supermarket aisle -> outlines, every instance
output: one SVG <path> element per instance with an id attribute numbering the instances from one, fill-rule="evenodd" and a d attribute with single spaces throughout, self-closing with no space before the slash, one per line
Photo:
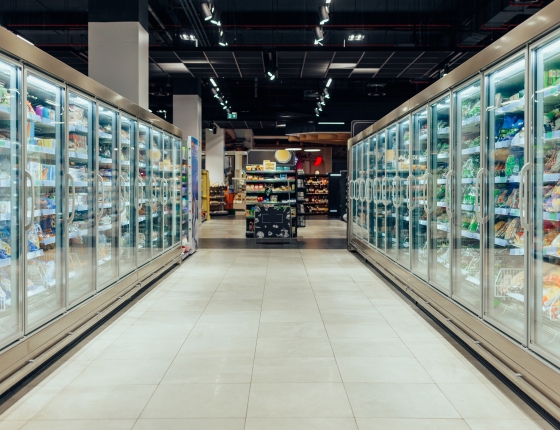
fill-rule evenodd
<path id="1" fill-rule="evenodd" d="M 90 342 L 74 353 L 51 374 L 33 382 L 37 385 L 1 416 L 0 429 L 116 429 L 271 430 L 476 429 L 529 429 L 550 428 L 475 362 L 464 356 L 430 323 L 351 254 L 343 250 L 217 250 L 200 250 L 181 267 Z"/>

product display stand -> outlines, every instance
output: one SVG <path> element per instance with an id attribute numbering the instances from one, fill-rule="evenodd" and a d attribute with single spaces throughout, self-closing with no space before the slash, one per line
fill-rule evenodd
<path id="1" fill-rule="evenodd" d="M 306 190 L 304 206 L 306 215 L 321 214 L 328 214 L 328 187 L 329 177 L 325 174 L 320 174 L 316 175 L 304 175 Z"/>
<path id="2" fill-rule="evenodd" d="M 201 192 L 201 222 L 204 222 L 210 219 L 210 190 L 209 173 L 206 169 L 201 172 L 202 183 L 201 184 L 202 187 Z"/>
<path id="3" fill-rule="evenodd" d="M 254 207 L 254 235 L 256 243 L 267 241 L 278 241 L 291 243 L 293 231 L 293 213 L 291 204 L 277 204 L 257 203 Z"/>
<path id="4" fill-rule="evenodd" d="M 228 211 L 224 209 L 226 204 L 224 192 L 227 188 L 225 184 L 214 184 L 214 183 L 210 185 L 209 193 L 210 199 L 209 203 L 211 215 L 227 215 Z"/>
<path id="5" fill-rule="evenodd" d="M 264 170 L 262 165 L 247 165 L 246 193 L 246 238 L 254 237 L 255 228 L 255 207 L 261 203 L 268 205 L 289 206 L 291 210 L 292 229 L 290 237 L 297 237 L 297 231 L 296 216 L 295 185 L 296 179 L 294 170 L 289 170 L 289 167 L 284 167 L 283 170 Z"/>
<path id="6" fill-rule="evenodd" d="M 297 226 L 298 228 L 302 228 L 306 226 L 305 213 L 306 213 L 304 204 L 305 200 L 306 187 L 305 184 L 305 174 L 303 169 L 297 170 L 296 183 L 296 204 Z"/>

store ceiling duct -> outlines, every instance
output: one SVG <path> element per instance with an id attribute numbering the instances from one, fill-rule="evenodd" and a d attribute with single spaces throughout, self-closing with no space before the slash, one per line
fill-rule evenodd
<path id="1" fill-rule="evenodd" d="M 202 3 L 201 6 L 202 13 L 204 20 L 204 21 L 208 21 L 212 19 L 213 15 L 209 5 L 207 4 L 209 3 Z"/>
<path id="2" fill-rule="evenodd" d="M 329 19 L 328 7 L 325 5 L 323 5 L 319 7 L 319 21 L 320 25 L 323 25 L 328 22 L 330 18 Z"/>

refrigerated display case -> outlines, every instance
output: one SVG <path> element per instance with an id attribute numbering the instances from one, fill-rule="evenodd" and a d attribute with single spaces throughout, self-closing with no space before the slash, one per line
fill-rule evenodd
<path id="1" fill-rule="evenodd" d="M 408 117 L 399 122 L 398 126 L 397 147 L 397 151 L 395 155 L 395 164 L 396 173 L 394 185 L 395 189 L 394 191 L 395 223 L 395 234 L 397 258 L 398 263 L 408 268 L 410 264 L 410 245 L 409 222 L 409 212 L 407 198 L 408 181 L 410 165 L 410 121 Z"/>
<path id="2" fill-rule="evenodd" d="M 64 290 L 66 263 L 63 230 L 67 215 L 66 209 L 68 190 L 64 169 L 60 169 L 59 165 L 65 165 L 65 159 L 68 153 L 63 146 L 65 130 L 65 86 L 36 72 L 26 71 L 25 75 L 26 99 L 26 113 L 25 117 L 26 135 L 26 175 L 31 182 L 31 197 L 27 198 L 25 223 L 27 263 L 26 318 L 26 326 L 34 328 L 62 313 L 66 307 Z M 83 280 L 82 289 L 91 289 L 90 281 Z M 71 298 L 73 289 L 69 289 Z"/>
<path id="3" fill-rule="evenodd" d="M 150 147 L 151 137 L 150 129 L 146 124 L 139 123 L 138 158 L 138 173 L 137 188 L 138 200 L 137 204 L 138 208 L 138 217 L 137 254 L 138 264 L 143 264 L 151 258 L 152 223 L 151 208 L 152 201 L 149 194 L 151 189 L 150 184 L 151 180 L 150 175 L 150 164 L 148 160 L 148 155 Z"/>
<path id="4" fill-rule="evenodd" d="M 95 239 L 97 235 L 95 231 L 97 227 L 96 216 L 95 187 L 94 178 L 96 169 L 95 136 L 96 112 L 96 105 L 95 101 L 70 89 L 68 95 L 68 177 L 69 193 L 68 204 L 69 218 L 68 233 L 68 253 L 67 258 L 68 270 L 68 293 L 70 305 L 94 293 L 96 288 L 95 277 L 95 252 L 96 246 Z"/>
<path id="5" fill-rule="evenodd" d="M 364 161 L 375 166 L 368 235 L 363 235 L 357 223 L 348 223 L 349 248 L 357 251 L 413 298 L 417 304 L 499 370 L 509 381 L 535 400 L 555 418 L 560 420 L 560 385 L 554 383 L 560 376 L 560 74 L 560 2 L 555 2 L 508 33 L 508 41 L 498 41 L 349 141 L 350 177 L 358 180 Z M 409 212 L 410 232 L 410 268 L 404 253 L 406 220 L 400 198 Z M 396 213 L 396 259 L 390 239 L 391 227 L 387 213 Z M 359 150 L 368 140 L 375 154 L 365 154 Z M 405 132 L 408 122 L 410 151 L 407 155 Z M 397 126 L 396 151 L 392 134 Z M 404 197 L 399 183 L 405 183 Z M 410 166 L 405 168 L 408 155 Z"/>
<path id="6" fill-rule="evenodd" d="M 21 185 L 27 177 L 22 170 L 14 168 L 21 165 L 23 157 L 22 148 L 22 67 L 0 57 L 0 345 L 4 345 L 22 336 L 23 330 L 23 305 L 22 291 L 27 291 L 24 283 L 25 277 L 20 270 L 21 258 L 34 258 L 34 254 L 29 255 L 24 253 L 27 247 L 20 242 L 21 216 L 21 205 L 25 203 L 21 193 Z M 55 212 L 54 201 L 51 210 Z"/>
<path id="7" fill-rule="evenodd" d="M 113 283 L 118 277 L 118 238 L 120 234 L 119 219 L 119 193 L 120 187 L 118 174 L 119 170 L 118 164 L 120 156 L 118 145 L 117 130 L 118 115 L 116 111 L 102 105 L 98 105 L 97 146 L 97 156 L 98 166 L 96 182 L 98 194 L 98 208 L 97 219 L 98 231 L 97 238 L 98 284 L 103 287 Z"/>
<path id="8" fill-rule="evenodd" d="M 0 392 L 4 392 L 49 360 L 63 348 L 95 326 L 118 307 L 131 299 L 135 293 L 181 262 L 178 236 L 152 256 L 149 244 L 143 255 L 137 247 L 145 242 L 137 239 L 141 212 L 150 196 L 142 184 L 150 173 L 145 163 L 157 158 L 155 153 L 148 154 L 150 131 L 160 136 L 165 133 L 172 139 L 181 139 L 181 131 L 147 111 L 21 40 L 0 26 Z M 138 120 L 144 121 L 143 150 L 136 144 Z M 181 212 L 175 211 L 177 216 L 170 223 L 179 225 Z M 140 154 L 144 158 L 142 169 L 136 161 Z M 147 224 L 151 235 L 151 219 Z"/>
<path id="9" fill-rule="evenodd" d="M 172 221 L 173 213 L 173 203 L 172 195 L 174 175 L 172 141 L 171 137 L 164 133 L 163 138 L 163 161 L 160 165 L 163 177 L 162 182 L 161 196 L 162 212 L 163 217 L 162 221 L 163 233 L 162 240 L 164 249 L 168 249 L 172 245 L 173 233 L 173 225 Z"/>
<path id="10" fill-rule="evenodd" d="M 452 167 L 452 150 L 450 138 L 450 124 L 451 118 L 450 95 L 446 96 L 430 104 L 429 112 L 430 118 L 430 141 L 429 158 L 430 185 L 431 193 L 430 197 L 431 213 L 429 231 L 430 238 L 429 243 L 430 254 L 429 259 L 429 282 L 445 294 L 450 296 L 451 280 L 451 230 L 453 223 L 453 216 L 450 199 L 450 181 L 454 173 Z"/>
<path id="11" fill-rule="evenodd" d="M 134 208 L 139 197 L 136 192 L 137 170 L 136 156 L 137 152 L 137 121 L 124 115 L 120 115 L 120 122 L 119 143 L 120 151 L 120 173 L 119 177 L 120 203 L 121 201 L 119 216 L 120 225 L 119 252 L 119 275 L 122 276 L 134 270 L 136 266 L 136 247 L 137 235 L 136 226 L 137 212 Z"/>
<path id="12" fill-rule="evenodd" d="M 151 256 L 159 255 L 163 250 L 163 205 L 164 184 L 165 180 L 161 161 L 162 159 L 162 133 L 152 128 L 151 133 L 151 139 L 150 148 L 148 151 L 147 160 L 149 179 L 148 190 L 149 188 L 149 209 L 148 213 L 152 221 L 152 229 L 150 233 L 151 241 L 150 240 Z"/>
<path id="13" fill-rule="evenodd" d="M 170 193 L 171 191 L 172 207 L 173 212 L 172 215 L 172 247 L 181 243 L 181 233 L 182 191 L 182 170 L 181 147 L 181 140 L 174 138 L 173 141 L 172 183 Z"/>

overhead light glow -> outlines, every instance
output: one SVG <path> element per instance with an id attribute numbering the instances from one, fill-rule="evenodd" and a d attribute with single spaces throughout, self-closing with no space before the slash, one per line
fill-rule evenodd
<path id="1" fill-rule="evenodd" d="M 320 25 L 323 25 L 328 22 L 330 18 L 329 19 L 328 7 L 325 5 L 323 5 L 319 7 L 319 21 Z"/>
<path id="2" fill-rule="evenodd" d="M 362 41 L 365 39 L 365 35 L 363 33 L 357 32 L 359 33 L 352 33 L 348 36 L 348 40 L 351 41 Z"/>
<path id="3" fill-rule="evenodd" d="M 305 152 L 319 152 L 322 150 L 318 149 L 304 149 Z"/>
<path id="4" fill-rule="evenodd" d="M 210 78 L 210 81 L 214 87 L 217 87 L 217 85 L 215 81 L 214 82 L 213 78 Z"/>
<path id="5" fill-rule="evenodd" d="M 331 2 L 331 0 L 326 0 L 326 4 L 330 4 Z"/>
<path id="6" fill-rule="evenodd" d="M 18 34 L 19 35 L 16 35 L 18 38 L 22 40 L 31 45 L 35 45 L 32 42 L 23 37 Z"/>
<path id="7" fill-rule="evenodd" d="M 329 78 L 326 84 L 327 89 L 329 86 L 330 88 L 330 86 L 332 82 L 332 78 Z"/>
<path id="8" fill-rule="evenodd" d="M 299 151 L 303 149 L 304 148 L 297 148 L 293 147 L 295 148 L 287 148 L 284 150 L 291 151 Z"/>
<path id="9" fill-rule="evenodd" d="M 323 125 L 343 125 L 346 123 L 344 122 L 318 122 L 318 124 Z"/>
<path id="10" fill-rule="evenodd" d="M 206 3 L 202 3 L 201 6 L 202 13 L 204 20 L 204 21 L 208 21 L 212 19 L 212 12 L 210 9 L 209 5 Z"/>
<path id="11" fill-rule="evenodd" d="M 276 126 L 277 128 L 280 127 L 286 127 L 286 124 L 277 124 Z"/>

